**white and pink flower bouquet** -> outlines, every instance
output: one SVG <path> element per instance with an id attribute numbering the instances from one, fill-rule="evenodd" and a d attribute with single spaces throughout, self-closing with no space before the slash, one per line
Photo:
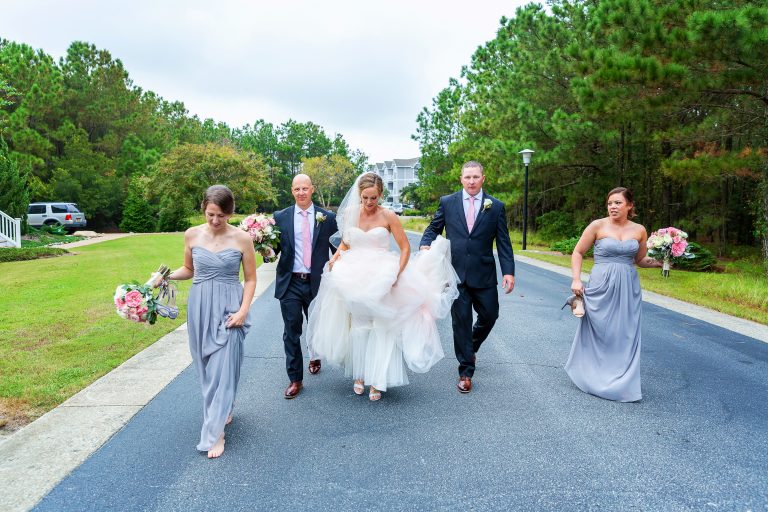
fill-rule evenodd
<path id="1" fill-rule="evenodd" d="M 688 251 L 687 233 L 675 227 L 666 227 L 653 232 L 647 240 L 648 256 L 659 261 L 663 261 L 662 272 L 662 277 L 669 277 L 670 269 L 670 263 L 679 258 L 684 260 L 696 257 Z"/>
<path id="2" fill-rule="evenodd" d="M 117 314 L 122 318 L 139 323 L 145 323 L 154 324 L 157 318 L 157 313 L 155 309 L 155 301 L 152 288 L 145 285 L 133 284 L 122 284 L 117 287 L 114 297 L 114 301 Z"/>
<path id="3" fill-rule="evenodd" d="M 280 230 L 275 224 L 274 218 L 265 214 L 260 214 L 256 213 L 245 217 L 240 223 L 239 228 L 247 232 L 251 237 L 253 241 L 255 251 L 262 255 L 264 261 L 269 262 L 274 261 L 276 257 L 275 249 L 279 243 L 280 235 Z"/>
<path id="4" fill-rule="evenodd" d="M 162 293 L 166 292 L 169 286 L 167 280 L 170 270 L 167 266 L 161 265 L 157 272 L 153 273 L 149 280 L 142 285 L 137 282 L 118 285 L 113 299 L 117 314 L 122 318 L 139 323 L 147 323 L 151 325 L 156 322 L 158 314 L 158 306 L 163 307 L 160 300 Z M 154 296 L 154 289 L 160 287 L 161 291 L 158 297 Z M 162 314 L 175 320 L 175 315 Z"/>

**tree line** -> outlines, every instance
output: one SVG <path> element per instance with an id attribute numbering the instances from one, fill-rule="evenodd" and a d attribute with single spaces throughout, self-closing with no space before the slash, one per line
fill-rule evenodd
<path id="1" fill-rule="evenodd" d="M 513 225 L 522 225 L 523 166 L 518 151 L 526 147 L 536 150 L 530 169 L 529 216 L 536 228 L 551 239 L 575 237 L 590 220 L 603 215 L 605 192 L 618 185 L 633 189 L 641 223 L 653 229 L 669 225 L 681 227 L 699 241 L 710 242 L 723 254 L 733 245 L 760 245 L 768 268 L 768 4 L 745 0 L 549 0 L 546 7 L 532 3 L 517 10 L 514 18 L 502 18 L 495 38 L 478 48 L 457 79 L 453 79 L 419 115 L 415 139 L 421 147 L 421 183 L 410 192 L 421 205 L 433 205 L 440 195 L 454 189 L 462 161 L 479 159 L 486 167 L 489 191 L 507 203 Z"/>
<path id="2" fill-rule="evenodd" d="M 77 203 L 95 228 L 118 226 L 131 231 L 169 231 L 187 228 L 187 218 L 198 206 L 203 189 L 213 183 L 225 183 L 236 192 L 239 212 L 268 211 L 291 204 L 290 184 L 294 174 L 305 167 L 319 180 L 318 190 L 326 201 L 338 200 L 342 190 L 338 184 L 366 167 L 367 156 L 358 150 L 351 150 L 341 134 L 330 136 L 317 123 L 289 120 L 277 126 L 263 120 L 236 129 L 212 119 L 202 120 L 190 114 L 181 101 L 169 101 L 134 84 L 120 60 L 87 42 L 73 42 L 59 61 L 27 44 L 0 39 L 0 210 L 23 219 L 29 201 L 64 201 Z"/>

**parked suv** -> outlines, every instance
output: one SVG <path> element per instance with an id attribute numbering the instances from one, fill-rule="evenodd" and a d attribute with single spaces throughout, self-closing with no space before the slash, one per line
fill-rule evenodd
<path id="1" fill-rule="evenodd" d="M 77 205 L 73 203 L 49 202 L 37 202 L 29 205 L 27 215 L 28 225 L 35 227 L 40 227 L 44 225 L 61 225 L 68 229 L 82 228 L 86 226 L 87 222 L 83 213 L 79 211 Z"/>
<path id="2" fill-rule="evenodd" d="M 397 215 L 401 215 L 403 212 L 403 205 L 400 203 L 395 203 L 392 205 L 392 209 Z"/>

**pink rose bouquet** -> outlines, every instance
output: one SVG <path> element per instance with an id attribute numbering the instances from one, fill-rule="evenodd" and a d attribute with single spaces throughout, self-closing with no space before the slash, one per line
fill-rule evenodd
<path id="1" fill-rule="evenodd" d="M 250 235 L 253 241 L 255 251 L 262 255 L 265 262 L 272 262 L 276 257 L 275 249 L 279 243 L 280 231 L 276 225 L 273 217 L 263 214 L 253 214 L 244 218 L 240 223 L 239 227 Z"/>
<path id="2" fill-rule="evenodd" d="M 666 227 L 653 232 L 647 241 L 648 255 L 650 257 L 663 262 L 662 273 L 663 277 L 669 277 L 670 262 L 678 258 L 690 259 L 695 257 L 688 250 L 687 233 L 675 227 Z"/>

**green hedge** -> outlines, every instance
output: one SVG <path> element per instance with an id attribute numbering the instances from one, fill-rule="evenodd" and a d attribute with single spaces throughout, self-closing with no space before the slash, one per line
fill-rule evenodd
<path id="1" fill-rule="evenodd" d="M 32 247 L 30 248 L 0 248 L 0 262 L 6 262 L 32 260 L 42 258 L 61 256 L 68 253 L 68 251 L 60 248 L 42 247 Z"/>
<path id="2" fill-rule="evenodd" d="M 550 246 L 550 250 L 554 251 L 558 251 L 564 254 L 572 254 L 579 240 L 579 237 L 574 237 L 568 239 L 562 240 L 554 243 Z M 587 253 L 587 256 L 591 256 L 593 254 L 593 250 L 591 247 Z"/>

